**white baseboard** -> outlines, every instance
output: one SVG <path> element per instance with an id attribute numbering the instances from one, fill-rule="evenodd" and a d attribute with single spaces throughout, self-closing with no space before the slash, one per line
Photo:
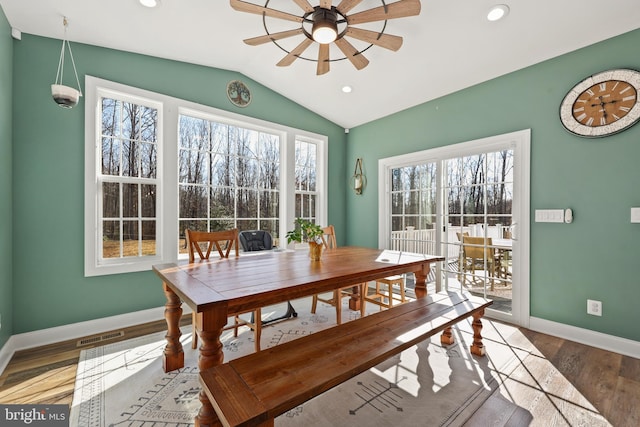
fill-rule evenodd
<path id="1" fill-rule="evenodd" d="M 10 361 L 15 351 L 13 344 L 13 336 L 11 336 L 0 350 L 0 374 L 1 376 Z"/>
<path id="2" fill-rule="evenodd" d="M 529 329 L 539 332 L 598 348 L 628 356 L 640 359 L 640 342 L 598 332 L 555 322 L 539 318 L 531 317 L 530 320 Z"/>
<path id="3" fill-rule="evenodd" d="M 11 336 L 7 342 L 0 350 L 0 375 L 1 375 L 16 351 L 23 350 L 69 340 L 82 338 L 110 331 L 164 319 L 164 306 L 150 309 L 82 322 L 25 333 Z M 183 314 L 190 313 L 190 308 L 183 303 Z"/>

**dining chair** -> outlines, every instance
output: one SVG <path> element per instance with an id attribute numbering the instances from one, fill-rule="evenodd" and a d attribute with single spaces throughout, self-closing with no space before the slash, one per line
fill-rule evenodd
<path id="1" fill-rule="evenodd" d="M 189 263 L 195 263 L 195 252 L 199 255 L 200 260 L 208 260 L 214 247 L 221 258 L 228 258 L 233 247 L 235 247 L 235 255 L 239 257 L 239 234 L 238 229 L 225 230 L 221 231 L 203 232 L 186 229 L 185 232 L 189 256 Z M 235 323 L 222 329 L 224 330 L 234 330 L 234 337 L 238 337 L 238 328 L 241 326 L 247 326 L 254 331 L 255 349 L 256 352 L 260 351 L 261 321 L 261 309 L 259 309 L 233 314 Z M 197 346 L 198 335 L 196 330 L 197 313 L 193 311 L 192 316 L 192 347 L 194 350 Z M 241 314 L 252 313 L 251 321 L 240 318 Z"/>
<path id="2" fill-rule="evenodd" d="M 460 270 L 463 276 L 463 284 L 466 285 L 469 275 L 465 273 L 470 270 L 472 277 L 477 270 L 485 270 L 485 261 L 487 274 L 490 278 L 491 290 L 494 290 L 494 279 L 497 273 L 496 256 L 495 248 L 492 247 L 492 238 L 488 237 L 486 239 L 481 236 L 473 236 L 464 235 L 460 236 L 462 244 L 462 253 L 460 259 Z"/>
<path id="3" fill-rule="evenodd" d="M 272 250 L 273 248 L 273 239 L 270 233 L 264 230 L 244 230 L 239 232 L 239 240 L 242 247 L 243 251 L 248 252 Z"/>
<path id="4" fill-rule="evenodd" d="M 376 279 L 375 284 L 375 288 L 369 288 L 368 284 L 365 284 L 363 297 L 364 301 L 379 305 L 381 310 L 383 307 L 391 309 L 395 301 L 402 303 L 407 301 L 405 293 L 406 285 L 406 275 L 401 275 L 388 276 L 384 278 Z M 398 287 L 398 293 L 394 293 L 394 287 Z"/>
<path id="5" fill-rule="evenodd" d="M 511 250 L 499 249 L 497 254 L 496 267 L 496 273 L 498 278 L 503 281 L 506 286 L 512 275 L 512 261 Z"/>
<path id="6" fill-rule="evenodd" d="M 407 301 L 405 293 L 405 275 L 395 275 L 375 280 L 375 288 L 365 287 L 364 301 L 373 303 L 383 308 L 392 308 L 394 301 L 401 303 L 403 303 Z M 399 292 L 397 295 L 394 291 L 394 287 L 398 288 Z M 371 290 L 374 293 L 370 293 Z"/>
<path id="7" fill-rule="evenodd" d="M 315 315 L 318 301 L 326 303 L 335 307 L 336 309 L 337 324 L 340 325 L 342 320 L 342 298 L 351 298 L 354 294 L 354 290 L 358 290 L 360 298 L 360 309 L 361 317 L 364 317 L 365 311 L 365 306 L 363 298 L 366 284 L 362 283 L 361 284 L 353 285 L 332 291 L 330 297 L 325 297 L 326 294 L 314 294 L 312 298 L 312 304 L 311 313 Z M 323 245 L 326 250 L 330 250 L 336 248 L 337 244 L 334 225 L 329 225 L 323 228 L 323 233 L 322 237 Z"/>
<path id="8" fill-rule="evenodd" d="M 244 230 L 239 232 L 239 241 L 244 252 L 251 252 L 270 251 L 274 249 L 273 240 L 271 233 L 265 230 Z M 293 317 L 297 317 L 297 313 L 290 301 L 287 301 L 287 310 L 282 316 L 272 317 L 266 320 L 261 320 L 261 324 L 264 325 L 277 321 Z"/>

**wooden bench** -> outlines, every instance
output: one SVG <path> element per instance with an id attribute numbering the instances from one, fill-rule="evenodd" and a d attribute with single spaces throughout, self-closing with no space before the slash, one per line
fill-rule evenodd
<path id="1" fill-rule="evenodd" d="M 274 418 L 312 398 L 373 367 L 387 359 L 442 331 L 441 343 L 452 344 L 451 325 L 473 315 L 474 341 L 470 351 L 477 355 L 485 355 L 480 332 L 482 327 L 480 319 L 492 301 L 452 292 L 435 294 L 325 330 L 215 366 L 200 373 L 200 381 L 223 426 L 273 426 Z"/>

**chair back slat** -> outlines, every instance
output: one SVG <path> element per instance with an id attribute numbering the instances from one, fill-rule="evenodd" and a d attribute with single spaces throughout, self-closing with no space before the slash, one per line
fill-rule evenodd
<path id="1" fill-rule="evenodd" d="M 197 252 L 201 260 L 209 258 L 213 248 L 215 247 L 221 258 L 228 258 L 232 248 L 235 247 L 235 255 L 239 256 L 238 228 L 229 230 L 206 232 L 196 231 L 187 229 L 185 232 L 189 255 L 189 262 L 192 263 L 195 261 L 195 253 Z M 206 254 L 203 253 L 201 246 L 202 243 L 207 243 Z M 219 244 L 223 241 L 223 245 Z"/>
<path id="2" fill-rule="evenodd" d="M 322 238 L 323 246 L 327 249 L 333 249 L 337 247 L 337 243 L 335 233 L 335 229 L 333 225 L 329 225 L 322 228 L 323 232 Z"/>

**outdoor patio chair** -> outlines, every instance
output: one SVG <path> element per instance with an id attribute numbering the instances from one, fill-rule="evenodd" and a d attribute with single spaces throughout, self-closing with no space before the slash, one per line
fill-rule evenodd
<path id="1" fill-rule="evenodd" d="M 462 250 L 460 258 L 460 271 L 463 277 L 463 284 L 466 285 L 469 275 L 465 273 L 470 271 L 473 276 L 477 270 L 485 270 L 485 258 L 486 260 L 486 270 L 487 274 L 490 278 L 491 290 L 494 290 L 494 279 L 497 273 L 496 266 L 496 256 L 495 249 L 491 247 L 492 243 L 492 238 L 479 237 L 462 235 L 461 238 L 462 246 Z M 471 281 L 476 281 L 472 277 Z"/>

